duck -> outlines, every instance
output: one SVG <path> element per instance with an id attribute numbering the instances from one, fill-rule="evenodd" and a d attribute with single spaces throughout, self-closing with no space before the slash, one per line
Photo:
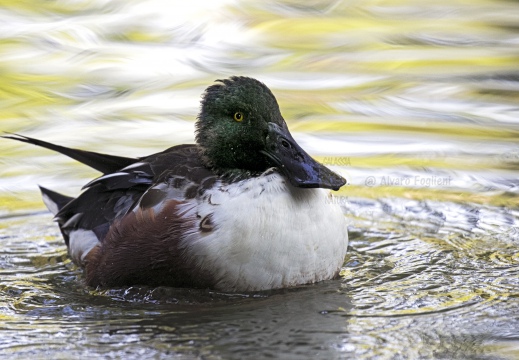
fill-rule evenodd
<path id="1" fill-rule="evenodd" d="M 264 83 L 250 77 L 234 76 L 211 84 L 203 94 L 195 126 L 195 144 L 184 144 L 144 157 L 124 157 L 65 147 L 18 134 L 9 134 L 2 137 L 35 145 L 58 152 L 99 171 L 101 175 L 86 184 L 78 197 L 70 197 L 40 186 L 43 201 L 57 223 L 73 262 L 82 269 L 85 285 L 96 288 L 108 288 L 139 285 L 202 288 L 233 293 L 281 289 L 338 278 L 348 246 L 347 220 L 332 192 L 347 184 L 344 178 L 315 160 L 297 144 L 290 132 L 274 95 Z"/>

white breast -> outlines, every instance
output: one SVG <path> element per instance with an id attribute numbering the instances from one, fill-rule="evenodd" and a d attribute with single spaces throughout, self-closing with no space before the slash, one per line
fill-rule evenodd
<path id="1" fill-rule="evenodd" d="M 228 185 L 222 185 L 210 191 L 208 197 L 198 205 L 197 212 L 203 218 L 210 213 L 214 230 L 209 232 L 190 236 L 184 240 L 186 254 L 196 259 L 197 265 L 211 273 L 217 280 L 216 289 L 224 291 L 252 291 L 279 288 L 315 282 L 332 278 L 342 266 L 348 243 L 346 220 L 339 206 L 333 202 L 328 191 L 323 189 L 300 189 L 287 184 L 282 176 L 276 173 L 270 174 Z"/>

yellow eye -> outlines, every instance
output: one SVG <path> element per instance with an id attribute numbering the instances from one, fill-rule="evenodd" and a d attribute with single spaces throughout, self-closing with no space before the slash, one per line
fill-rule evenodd
<path id="1" fill-rule="evenodd" d="M 234 120 L 238 122 L 239 122 L 243 121 L 244 117 L 244 114 L 241 112 L 236 112 L 234 115 Z"/>

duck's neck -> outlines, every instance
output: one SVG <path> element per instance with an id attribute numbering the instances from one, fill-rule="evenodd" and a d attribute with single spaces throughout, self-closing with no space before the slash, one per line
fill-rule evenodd
<path id="1" fill-rule="evenodd" d="M 224 180 L 229 183 L 235 182 L 248 179 L 259 176 L 270 168 L 267 164 L 259 164 L 251 168 L 229 167 L 230 163 L 222 163 L 218 161 L 218 157 L 211 156 L 211 152 L 200 145 L 200 158 L 204 166 L 210 169 Z"/>

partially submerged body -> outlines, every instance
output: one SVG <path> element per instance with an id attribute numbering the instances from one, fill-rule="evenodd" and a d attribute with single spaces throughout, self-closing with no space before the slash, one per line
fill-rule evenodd
<path id="1" fill-rule="evenodd" d="M 345 183 L 344 179 L 310 158 L 295 142 L 288 131 L 273 95 L 264 85 L 253 79 L 234 77 L 207 89 L 198 122 L 197 145 L 180 145 L 147 157 L 136 159 L 113 156 L 65 148 L 23 136 L 12 138 L 58 151 L 101 171 L 104 175 L 87 184 L 83 193 L 75 199 L 42 188 L 45 204 L 55 215 L 73 260 L 85 269 L 87 284 L 93 286 L 114 286 L 138 284 L 212 288 L 223 291 L 250 291 L 282 288 L 329 279 L 337 275 L 343 261 L 348 242 L 346 222 L 339 206 L 333 202 L 328 189 L 338 190 Z"/>

